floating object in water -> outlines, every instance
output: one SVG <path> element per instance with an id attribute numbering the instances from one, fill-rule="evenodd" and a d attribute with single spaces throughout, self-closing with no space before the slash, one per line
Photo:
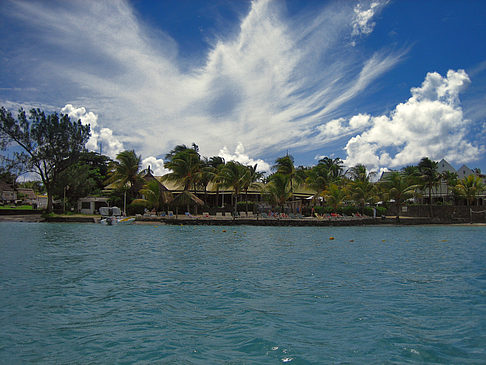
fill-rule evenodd
<path id="1" fill-rule="evenodd" d="M 447 242 L 449 240 L 443 239 L 445 240 L 441 240 L 441 242 Z"/>
<path id="2" fill-rule="evenodd" d="M 222 230 L 222 232 L 226 232 L 226 230 Z"/>
<path id="3" fill-rule="evenodd" d="M 354 240 L 352 239 L 348 242 L 354 242 Z"/>
<path id="4" fill-rule="evenodd" d="M 334 240 L 334 237 L 331 236 L 330 238 L 329 236 L 329 240 Z"/>
<path id="5" fill-rule="evenodd" d="M 383 238 L 382 242 L 386 242 L 385 238 L 384 240 Z"/>

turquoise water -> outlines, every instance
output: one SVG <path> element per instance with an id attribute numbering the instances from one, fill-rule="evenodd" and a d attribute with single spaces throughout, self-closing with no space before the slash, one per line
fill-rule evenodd
<path id="1" fill-rule="evenodd" d="M 385 227 L 255 227 L 164 226 L 141 225 L 108 227 L 90 224 L 0 223 L 0 363 L 132 363 L 205 364 L 446 363 L 465 364 L 486 363 L 486 227 L 465 226 Z"/>

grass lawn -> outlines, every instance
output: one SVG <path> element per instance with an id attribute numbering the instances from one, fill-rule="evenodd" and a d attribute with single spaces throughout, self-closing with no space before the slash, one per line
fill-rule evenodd
<path id="1" fill-rule="evenodd" d="M 30 205 L 23 205 L 19 206 L 11 205 L 7 205 L 3 206 L 0 206 L 0 209 L 7 210 L 33 210 L 33 207 Z"/>

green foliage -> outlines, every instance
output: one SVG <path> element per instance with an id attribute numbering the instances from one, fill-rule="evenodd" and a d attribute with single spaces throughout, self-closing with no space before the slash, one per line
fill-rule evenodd
<path id="1" fill-rule="evenodd" d="M 168 181 L 173 181 L 183 186 L 183 190 L 194 190 L 202 177 L 203 170 L 203 164 L 201 160 L 201 157 L 195 149 L 189 148 L 181 149 L 183 146 L 178 146 L 177 152 L 174 152 L 170 160 L 165 163 L 165 167 L 173 171 L 163 177 Z"/>
<path id="2" fill-rule="evenodd" d="M 32 189 L 36 194 L 45 194 L 46 192 L 45 188 L 41 181 L 27 181 L 18 184 L 19 187 L 22 188 Z"/>
<path id="3" fill-rule="evenodd" d="M 237 210 L 240 211 L 246 211 L 248 208 L 248 211 L 255 211 L 256 205 L 256 203 L 252 201 L 241 201 L 237 203 Z"/>
<path id="4" fill-rule="evenodd" d="M 90 135 L 90 126 L 82 124 L 80 120 L 76 122 L 71 121 L 68 115 L 55 113 L 47 115 L 39 109 L 31 109 L 29 118 L 21 108 L 16 119 L 3 106 L 0 110 L 0 135 L 10 142 L 18 145 L 24 151 L 18 156 L 26 159 L 29 167 L 39 174 L 48 194 L 48 212 L 52 211 L 52 189 L 58 175 L 76 162 Z"/>
<path id="5" fill-rule="evenodd" d="M 116 156 L 116 160 L 111 163 L 108 182 L 114 183 L 118 187 L 125 187 L 134 192 L 138 191 L 143 186 L 143 180 L 140 174 L 141 164 L 141 156 L 137 155 L 134 150 L 126 150 L 121 152 Z"/>
<path id="6" fill-rule="evenodd" d="M 0 205 L 0 209 L 3 210 L 33 210 L 33 209 L 32 205 L 17 205 L 19 206 L 6 205 L 4 206 Z"/>
<path id="7" fill-rule="evenodd" d="M 65 193 L 67 202 L 70 206 L 75 206 L 77 201 L 81 198 L 90 195 L 99 195 L 104 187 L 109 168 L 110 158 L 106 156 L 100 155 L 94 152 L 82 152 L 77 163 L 74 164 L 59 174 L 53 187 L 53 194 L 58 199 L 63 199 Z"/>
<path id="8" fill-rule="evenodd" d="M 161 184 L 156 180 L 150 180 L 145 184 L 144 188 L 139 191 L 144 196 L 149 208 L 152 209 L 159 210 L 162 206 L 164 204 L 171 202 L 173 199 L 172 194 L 168 191 L 164 190 Z"/>
<path id="9" fill-rule="evenodd" d="M 130 215 L 143 214 L 145 210 L 149 207 L 149 203 L 146 201 L 142 199 L 134 199 L 127 207 L 127 214 Z"/>
<path id="10" fill-rule="evenodd" d="M 397 218 L 400 213 L 400 208 L 405 201 L 409 199 L 415 195 L 415 191 L 420 185 L 412 185 L 413 179 L 403 173 L 397 172 L 393 172 L 388 175 L 384 182 L 382 184 L 387 192 L 387 200 L 394 200 L 395 202 Z"/>
<path id="11" fill-rule="evenodd" d="M 367 206 L 363 208 L 363 213 L 361 207 L 357 206 L 345 206 L 347 205 L 336 208 L 329 206 L 318 206 L 314 207 L 314 211 L 320 215 L 333 213 L 342 214 L 349 216 L 351 216 L 354 214 L 361 213 L 371 217 L 373 216 L 373 208 L 375 208 L 377 217 L 385 214 L 387 209 L 384 207 L 375 207 Z"/>
<path id="12" fill-rule="evenodd" d="M 472 205 L 476 196 L 478 196 L 481 192 L 485 190 L 486 187 L 479 176 L 475 175 L 470 175 L 465 178 L 461 179 L 457 185 L 456 184 L 455 190 L 459 196 L 466 198 L 468 205 Z"/>
<path id="13" fill-rule="evenodd" d="M 292 193 L 289 182 L 290 176 L 278 173 L 274 173 L 269 177 L 269 181 L 265 187 L 264 192 L 264 196 L 266 200 L 270 202 L 273 206 L 277 206 L 283 208 L 286 201 L 292 197 Z"/>

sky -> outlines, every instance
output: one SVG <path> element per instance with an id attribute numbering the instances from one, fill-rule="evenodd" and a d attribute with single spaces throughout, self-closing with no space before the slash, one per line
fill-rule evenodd
<path id="1" fill-rule="evenodd" d="M 280 0 L 163 0 L 159 1 L 137 0 L 97 0 L 43 1 L 1 0 L 0 8 L 0 104 L 10 110 L 40 108 L 49 112 L 65 113 L 90 125 L 92 134 L 86 147 L 113 157 L 122 150 L 134 149 L 157 175 L 165 173 L 162 157 L 176 145 L 197 143 L 203 156 L 218 156 L 248 164 L 258 164 L 259 170 L 268 171 L 276 159 L 288 153 L 294 156 L 296 165 L 313 166 L 324 156 L 342 159 L 347 167 L 364 163 L 370 170 L 381 171 L 416 164 L 425 156 L 435 160 L 444 158 L 457 168 L 464 164 L 486 170 L 486 2 L 469 0 L 372 0 L 368 1 Z"/>

